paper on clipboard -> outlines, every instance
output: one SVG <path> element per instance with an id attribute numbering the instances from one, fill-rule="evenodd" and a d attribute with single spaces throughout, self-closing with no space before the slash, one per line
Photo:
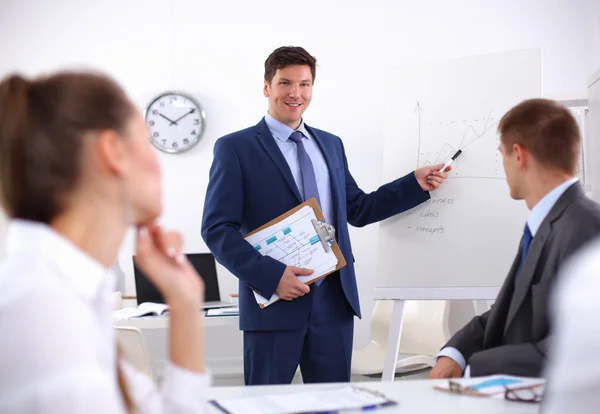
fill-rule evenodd
<path id="1" fill-rule="evenodd" d="M 304 283 L 309 284 L 321 278 L 346 265 L 338 246 L 333 247 L 326 252 L 311 220 L 322 220 L 322 214 L 315 200 L 312 199 L 285 215 L 267 224 L 257 231 L 249 234 L 245 238 L 261 255 L 271 257 L 289 266 L 293 266 L 312 269 L 313 274 L 305 276 L 298 276 L 298 279 Z M 274 294 L 268 299 L 254 292 L 257 303 L 263 308 L 279 300 L 278 295 Z"/>
<path id="2" fill-rule="evenodd" d="M 307 283 L 320 278 L 322 275 L 331 273 L 335 270 L 335 266 L 324 270 L 324 272 L 320 272 L 314 271 L 312 275 L 306 276 L 298 276 L 299 280 L 304 283 Z M 269 300 L 255 292 L 254 293 L 255 298 L 258 304 L 264 307 L 268 306 L 274 303 L 280 299 L 276 293 L 273 294 Z"/>

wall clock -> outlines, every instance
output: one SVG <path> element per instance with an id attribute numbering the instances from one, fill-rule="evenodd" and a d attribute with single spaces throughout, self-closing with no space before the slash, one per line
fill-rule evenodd
<path id="1" fill-rule="evenodd" d="M 195 146 L 201 139 L 205 126 L 205 114 L 199 102 L 189 95 L 182 92 L 171 91 L 163 93 L 154 99 L 148 106 L 145 112 L 145 119 L 149 126 L 151 133 L 151 142 L 158 149 L 168 153 L 180 153 L 188 150 Z"/>

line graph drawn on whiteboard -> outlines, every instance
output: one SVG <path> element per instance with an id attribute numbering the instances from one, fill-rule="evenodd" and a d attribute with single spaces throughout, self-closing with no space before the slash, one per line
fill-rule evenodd
<path id="1" fill-rule="evenodd" d="M 460 149 L 464 152 L 453 164 L 453 169 L 449 174 L 449 178 L 505 179 L 501 155 L 498 150 L 499 140 L 496 132 L 498 120 L 494 115 L 494 109 L 490 107 L 488 111 L 473 118 L 445 119 L 428 115 L 418 101 L 416 108 L 418 127 L 418 148 L 417 167 L 440 164 L 445 161 Z"/>

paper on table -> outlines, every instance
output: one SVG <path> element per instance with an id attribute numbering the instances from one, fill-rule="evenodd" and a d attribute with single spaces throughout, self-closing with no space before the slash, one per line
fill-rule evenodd
<path id="1" fill-rule="evenodd" d="M 120 309 L 113 311 L 112 315 L 113 319 L 128 319 L 148 317 L 156 317 L 164 315 L 168 312 L 168 305 L 160 303 L 149 302 L 145 302 L 135 307 L 129 307 Z"/>
<path id="2" fill-rule="evenodd" d="M 386 399 L 383 395 L 367 389 L 349 386 L 341 388 L 317 391 L 299 392 L 284 394 L 265 395 L 253 397 L 214 400 L 210 402 L 226 413 L 233 414 L 281 414 L 316 413 L 355 409 L 372 408 L 383 405 L 392 405 L 396 403 Z"/>
<path id="3" fill-rule="evenodd" d="M 228 316 L 239 315 L 239 308 L 237 307 L 229 307 L 225 308 L 219 308 L 207 309 L 205 315 L 206 317 L 223 316 Z"/>
<path id="4" fill-rule="evenodd" d="M 307 283 L 335 270 L 338 260 L 333 251 L 325 252 L 320 239 L 313 226 L 312 219 L 317 219 L 312 207 L 305 206 L 299 210 L 283 220 L 245 238 L 263 256 L 269 256 L 287 265 L 311 269 L 314 271 L 311 275 L 298 277 L 302 282 Z M 275 294 L 267 299 L 255 292 L 256 302 L 266 307 L 280 298 Z"/>

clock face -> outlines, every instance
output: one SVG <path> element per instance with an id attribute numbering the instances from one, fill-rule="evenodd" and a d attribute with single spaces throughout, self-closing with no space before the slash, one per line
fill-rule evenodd
<path id="1" fill-rule="evenodd" d="M 205 120 L 205 115 L 200 105 L 195 99 L 188 95 L 178 92 L 168 92 L 157 97 L 148 107 L 145 114 L 145 119 L 149 126 L 151 133 L 151 141 L 158 149 L 170 153 L 178 153 L 188 150 L 198 143 L 204 130 Z"/>

